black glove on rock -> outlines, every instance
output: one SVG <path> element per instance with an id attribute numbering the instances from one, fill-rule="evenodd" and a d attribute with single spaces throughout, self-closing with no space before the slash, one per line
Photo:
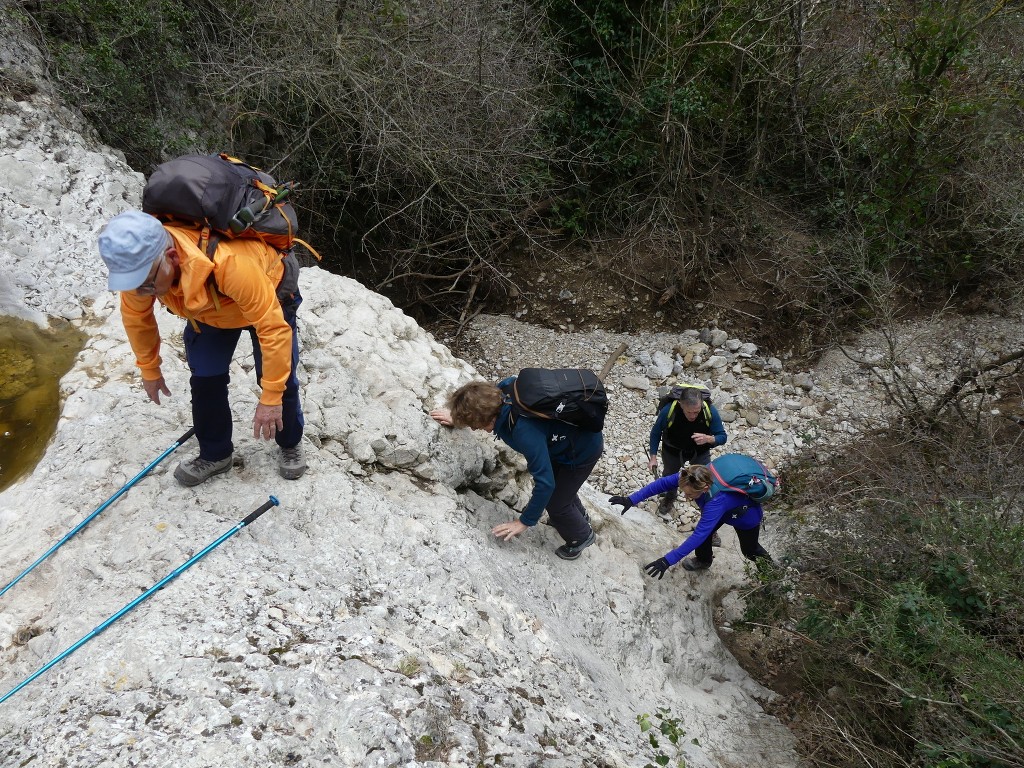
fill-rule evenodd
<path id="1" fill-rule="evenodd" d="M 645 565 L 644 569 L 648 575 L 652 577 L 656 576 L 660 581 L 663 577 L 665 572 L 671 567 L 667 560 L 663 557 L 660 558 Z"/>
<path id="2" fill-rule="evenodd" d="M 609 499 L 609 503 L 615 505 L 621 505 L 623 508 L 620 514 L 624 515 L 627 510 L 631 508 L 633 504 L 627 496 L 611 496 Z"/>

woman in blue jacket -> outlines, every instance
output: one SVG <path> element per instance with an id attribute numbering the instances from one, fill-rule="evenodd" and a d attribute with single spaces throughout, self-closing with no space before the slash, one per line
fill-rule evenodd
<path id="1" fill-rule="evenodd" d="M 724 490 L 712 493 L 713 474 L 709 468 L 701 465 L 690 465 L 678 473 L 660 478 L 628 496 L 612 496 L 609 502 L 623 507 L 623 513 L 635 504 L 677 486 L 686 499 L 696 503 L 702 513 L 697 526 L 684 542 L 660 558 L 644 566 L 646 573 L 661 579 L 667 569 L 681 561 L 687 571 L 700 571 L 709 568 L 713 560 L 712 535 L 723 525 L 731 525 L 735 530 L 743 555 L 751 560 L 766 558 L 771 561 L 770 555 L 758 542 L 763 511 L 759 503 L 743 492 Z M 695 556 L 686 558 L 692 552 Z"/>
<path id="2" fill-rule="evenodd" d="M 549 521 L 566 543 L 555 550 L 559 558 L 576 560 L 585 548 L 597 540 L 577 493 L 596 465 L 603 451 L 602 433 L 588 431 L 558 420 L 524 417 L 513 418 L 511 400 L 503 391 L 514 381 L 514 376 L 496 385 L 485 382 L 471 382 L 459 388 L 449 397 L 446 408 L 432 410 L 430 416 L 442 425 L 478 429 L 491 432 L 525 457 L 535 484 L 530 499 L 517 520 L 497 525 L 491 530 L 495 536 L 508 541 L 537 524 L 544 509 L 548 511 Z"/>

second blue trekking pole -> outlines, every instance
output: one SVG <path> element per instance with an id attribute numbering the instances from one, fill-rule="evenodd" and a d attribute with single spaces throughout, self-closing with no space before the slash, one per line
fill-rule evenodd
<path id="1" fill-rule="evenodd" d="M 134 599 L 71 646 L 47 663 L 0 698 L 0 704 L 6 700 L 96 636 L 132 609 L 186 570 L 226 540 L 257 519 L 268 510 L 280 503 L 276 497 L 270 496 L 268 501 L 241 520 L 233 527 L 143 593 Z"/>
<path id="2" fill-rule="evenodd" d="M 90 522 L 150 472 L 153 468 L 195 434 L 194 427 L 180 437 L 175 442 L 120 489 L 83 520 L 0 591 L 0 597 L 4 594 L 81 530 Z"/>

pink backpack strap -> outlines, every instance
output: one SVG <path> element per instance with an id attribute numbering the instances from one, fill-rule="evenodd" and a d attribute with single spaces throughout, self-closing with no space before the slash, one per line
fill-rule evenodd
<path id="1" fill-rule="evenodd" d="M 723 488 L 749 495 L 748 491 L 743 488 L 734 486 L 725 481 L 721 475 L 715 468 L 712 461 L 708 466 L 714 478 Z M 772 475 L 761 462 L 753 457 L 748 457 L 756 463 L 760 468 L 764 476 L 764 483 L 771 486 L 777 490 L 779 484 L 777 478 L 774 484 L 767 479 Z"/>
<path id="2" fill-rule="evenodd" d="M 735 486 L 731 485 L 725 481 L 719 473 L 714 467 L 713 463 L 708 465 L 708 467 L 716 481 L 724 488 L 741 493 L 745 493 L 744 490 Z"/>

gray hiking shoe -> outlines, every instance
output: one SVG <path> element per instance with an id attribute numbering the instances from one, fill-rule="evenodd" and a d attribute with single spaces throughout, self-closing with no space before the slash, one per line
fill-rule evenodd
<path id="1" fill-rule="evenodd" d="M 722 547 L 722 541 L 720 536 L 717 531 L 713 533 L 712 540 L 712 547 Z"/>
<path id="2" fill-rule="evenodd" d="M 566 560 L 574 560 L 580 557 L 583 550 L 596 542 L 596 533 L 592 530 L 591 534 L 585 540 L 571 544 L 566 544 L 561 546 L 556 549 L 556 555 L 560 558 Z"/>
<path id="3" fill-rule="evenodd" d="M 279 472 L 282 477 L 289 480 L 294 480 L 299 478 L 303 475 L 307 468 L 307 464 L 304 458 L 303 451 L 300 442 L 291 448 L 282 448 L 280 452 L 279 461 Z"/>
<path id="4" fill-rule="evenodd" d="M 233 459 L 231 455 L 219 461 L 210 461 L 197 457 L 179 464 L 174 473 L 175 479 L 183 486 L 190 487 L 198 485 L 204 482 L 214 475 L 226 472 L 231 468 Z"/>
<path id="5" fill-rule="evenodd" d="M 699 560 L 695 556 L 685 558 L 682 562 L 683 568 L 688 571 L 702 571 L 711 567 L 712 563 Z"/>

